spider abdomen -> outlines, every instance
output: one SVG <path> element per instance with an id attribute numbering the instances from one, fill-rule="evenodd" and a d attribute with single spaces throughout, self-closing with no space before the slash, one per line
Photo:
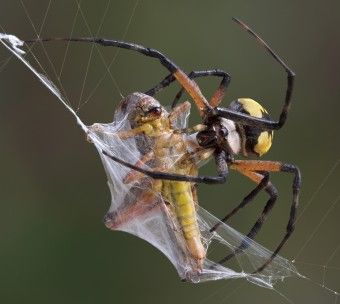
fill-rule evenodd
<path id="1" fill-rule="evenodd" d="M 237 123 L 237 127 L 241 138 L 242 146 L 242 154 L 246 156 L 250 155 L 261 156 L 268 152 L 272 144 L 273 136 L 273 130 L 265 130 L 259 127 Z M 261 104 L 254 100 L 250 98 L 239 98 L 230 104 L 229 108 L 235 111 L 243 113 L 249 115 L 253 117 L 271 120 L 271 119 L 267 111 Z"/>

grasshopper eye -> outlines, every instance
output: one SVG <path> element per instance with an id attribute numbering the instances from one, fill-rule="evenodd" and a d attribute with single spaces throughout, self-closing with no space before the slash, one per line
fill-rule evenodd
<path id="1" fill-rule="evenodd" d="M 159 115 L 163 112 L 162 111 L 161 107 L 154 107 L 150 109 L 147 111 L 147 114 L 155 115 Z"/>

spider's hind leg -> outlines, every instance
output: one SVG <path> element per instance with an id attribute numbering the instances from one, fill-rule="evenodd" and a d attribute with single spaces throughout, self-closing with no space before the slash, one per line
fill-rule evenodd
<path id="1" fill-rule="evenodd" d="M 242 241 L 240 245 L 231 253 L 219 261 L 220 264 L 224 263 L 239 254 L 240 254 L 250 247 L 253 241 L 258 233 L 261 229 L 264 223 L 267 218 L 269 213 L 274 206 L 277 200 L 278 193 L 275 187 L 269 180 L 269 175 L 263 177 L 261 181 L 253 191 L 233 210 L 221 221 L 225 221 L 235 215 L 237 211 L 249 204 L 261 190 L 265 190 L 268 193 L 269 197 L 268 201 L 266 203 L 260 216 Z M 258 176 L 261 174 L 254 173 L 253 172 L 255 178 L 255 174 Z M 252 173 L 247 173 L 251 175 Z"/>
<path id="2" fill-rule="evenodd" d="M 286 232 L 279 244 L 262 266 L 255 270 L 254 273 L 260 272 L 272 262 L 288 239 L 293 232 L 295 227 L 296 213 L 298 205 L 301 182 L 301 177 L 299 169 L 295 165 L 272 161 L 242 160 L 234 162 L 229 168 L 236 170 L 245 175 L 253 180 L 256 180 L 254 174 L 257 175 L 261 172 L 283 172 L 292 173 L 294 176 L 292 187 L 293 193 L 292 203 L 291 204 L 289 220 L 286 228 Z M 272 209 L 277 197 L 277 192 L 274 186 L 268 184 L 265 189 L 271 196 L 266 205 L 262 213 L 248 234 L 249 239 L 253 239 L 258 232 L 266 218 L 267 213 Z M 252 243 L 246 241 L 238 247 L 242 251 Z M 230 257 L 228 256 L 221 260 L 221 264 L 235 255 L 235 251 Z M 236 251 L 240 251 L 237 248 Z"/>
<path id="3" fill-rule="evenodd" d="M 223 224 L 221 223 L 225 223 L 231 218 L 239 212 L 237 211 L 239 211 L 245 207 L 254 200 L 257 195 L 265 188 L 267 187 L 269 180 L 269 174 L 265 174 L 263 177 L 253 190 L 246 196 L 244 198 L 240 204 L 238 205 L 231 211 L 218 222 L 210 229 L 210 232 L 214 232 Z"/>

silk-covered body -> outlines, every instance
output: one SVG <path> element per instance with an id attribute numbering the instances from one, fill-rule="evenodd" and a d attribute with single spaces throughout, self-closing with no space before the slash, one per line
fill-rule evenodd
<path id="1" fill-rule="evenodd" d="M 213 149 L 202 149 L 197 143 L 195 134 L 191 135 L 181 130 L 186 126 L 186 118 L 190 109 L 190 103 L 183 103 L 169 113 L 152 97 L 139 93 L 135 93 L 123 99 L 118 109 L 119 115 L 126 116 L 130 123 L 130 129 L 125 129 L 111 135 L 124 140 L 134 138 L 141 156 L 135 164 L 141 167 L 147 165 L 155 171 L 193 176 L 197 175 L 198 165 L 212 155 Z M 106 217 L 106 225 L 111 229 L 115 229 L 126 222 L 132 217 L 148 211 L 155 207 L 159 194 L 165 203 L 171 216 L 174 225 L 184 238 L 187 249 L 192 258 L 196 261 L 197 270 L 201 269 L 206 253 L 201 237 L 196 212 L 197 198 L 195 185 L 189 182 L 155 179 L 151 180 L 137 171 L 131 170 L 124 178 L 124 184 L 137 183 L 131 190 L 135 192 L 140 201 L 132 202 L 128 206 L 110 213 Z M 139 187 L 142 183 L 145 187 Z"/>

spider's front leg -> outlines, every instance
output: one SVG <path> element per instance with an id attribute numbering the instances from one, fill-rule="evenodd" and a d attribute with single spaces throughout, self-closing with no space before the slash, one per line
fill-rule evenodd
<path id="1" fill-rule="evenodd" d="M 212 76 L 221 77 L 222 79 L 218 88 L 215 92 L 211 99 L 209 103 L 213 108 L 219 105 L 225 94 L 225 92 L 229 84 L 231 79 L 230 75 L 226 72 L 220 69 L 213 69 L 211 70 L 193 71 L 188 74 L 188 78 L 192 79 L 200 77 L 205 77 Z M 174 74 L 169 74 L 159 83 L 152 88 L 146 91 L 145 94 L 153 96 L 168 86 L 177 79 L 172 75 Z M 176 95 L 172 103 L 172 108 L 175 108 L 184 91 L 184 86 Z"/>
<path id="2" fill-rule="evenodd" d="M 278 120 L 274 121 L 267 119 L 253 117 L 227 108 L 217 108 L 212 111 L 212 114 L 217 116 L 222 117 L 250 126 L 254 126 L 260 128 L 264 130 L 277 130 L 281 128 L 286 121 L 290 107 L 292 98 L 292 94 L 294 85 L 295 74 L 291 68 L 287 64 L 264 40 L 247 25 L 243 22 L 236 18 L 232 19 L 238 24 L 252 36 L 254 37 L 259 44 L 263 46 L 268 53 L 273 57 L 276 62 L 280 64 L 285 71 L 287 75 L 287 84 L 285 97 L 283 106 Z"/>

